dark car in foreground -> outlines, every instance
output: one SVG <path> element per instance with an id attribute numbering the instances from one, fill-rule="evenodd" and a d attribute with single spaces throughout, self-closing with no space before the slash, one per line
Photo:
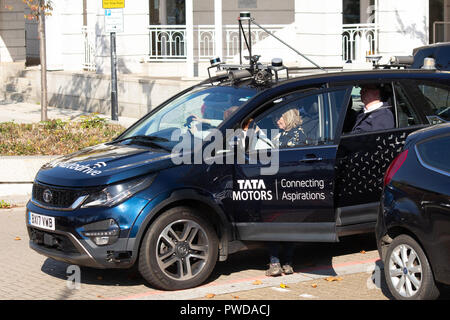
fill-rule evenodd
<path id="1" fill-rule="evenodd" d="M 387 170 L 384 180 L 385 185 L 376 228 L 377 242 L 380 254 L 384 263 L 385 276 L 390 292 L 398 299 L 433 299 L 439 296 L 437 282 L 449 285 L 450 281 L 450 124 L 439 124 L 410 134 L 402 151 L 395 159 Z"/>

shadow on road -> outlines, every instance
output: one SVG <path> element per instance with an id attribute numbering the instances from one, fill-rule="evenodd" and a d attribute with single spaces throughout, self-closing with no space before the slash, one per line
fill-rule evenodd
<path id="1" fill-rule="evenodd" d="M 294 272 L 301 272 L 305 270 L 313 274 L 334 276 L 336 274 L 332 268 L 332 261 L 333 257 L 358 253 L 362 251 L 369 251 L 376 250 L 376 244 L 374 235 L 356 235 L 342 238 L 341 242 L 337 243 L 297 243 L 294 256 Z M 269 255 L 268 250 L 262 243 L 249 243 L 249 247 L 257 247 L 256 249 L 238 252 L 230 256 L 227 261 L 218 263 L 210 281 L 214 281 L 221 275 L 229 275 L 233 273 L 248 270 L 267 270 L 269 263 Z"/>
<path id="2" fill-rule="evenodd" d="M 340 243 L 298 243 L 295 250 L 294 261 L 294 272 L 304 272 L 312 275 L 335 276 L 336 272 L 332 269 L 332 258 L 341 256 L 376 250 L 376 244 L 374 235 L 356 235 L 342 238 Z M 263 243 L 248 243 L 250 249 L 230 255 L 227 261 L 218 262 L 212 274 L 205 284 L 211 283 L 223 276 L 228 276 L 243 272 L 242 279 L 261 277 L 261 271 L 268 269 L 269 257 L 268 251 Z M 122 270 L 118 269 L 105 270 L 81 267 L 81 284 L 109 286 L 146 286 L 153 290 L 140 275 L 136 268 Z M 51 259 L 46 259 L 41 269 L 44 273 L 63 280 L 67 280 L 69 275 L 67 271 L 69 264 Z M 393 299 L 387 287 L 384 275 L 382 261 L 377 261 L 379 276 L 373 275 L 374 284 L 378 287 L 387 298 Z M 449 299 L 449 287 L 444 286 L 442 292 L 441 299 Z M 252 275 L 251 271 L 260 271 Z"/>

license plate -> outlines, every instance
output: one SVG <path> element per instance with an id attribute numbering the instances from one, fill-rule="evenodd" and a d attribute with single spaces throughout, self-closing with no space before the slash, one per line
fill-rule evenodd
<path id="1" fill-rule="evenodd" d="M 29 221 L 30 225 L 44 229 L 49 230 L 55 230 L 55 218 L 53 217 L 46 216 L 37 214 L 30 212 L 30 216 Z"/>

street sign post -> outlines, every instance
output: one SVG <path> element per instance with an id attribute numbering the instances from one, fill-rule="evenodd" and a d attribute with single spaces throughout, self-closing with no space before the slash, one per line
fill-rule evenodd
<path id="1" fill-rule="evenodd" d="M 105 9 L 111 9 L 122 8 L 122 10 L 125 6 L 125 0 L 102 0 L 102 7 Z"/>
<path id="2" fill-rule="evenodd" d="M 105 9 L 105 31 L 108 32 L 123 32 L 124 26 L 123 9 L 118 8 L 120 9 Z"/>
<path id="3" fill-rule="evenodd" d="M 123 32 L 124 28 L 123 17 L 123 9 L 125 5 L 124 1 L 118 0 L 103 0 L 103 8 L 105 8 L 105 30 L 110 33 L 110 40 L 111 62 L 111 119 L 117 122 L 118 118 L 118 101 L 117 78 L 117 65 L 116 42 L 116 32 Z"/>

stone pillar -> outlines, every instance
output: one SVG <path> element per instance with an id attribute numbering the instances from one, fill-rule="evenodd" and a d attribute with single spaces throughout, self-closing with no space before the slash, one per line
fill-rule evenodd
<path id="1" fill-rule="evenodd" d="M 445 0 L 444 3 L 444 21 L 450 22 L 450 0 Z M 450 24 L 445 24 L 444 27 L 444 41 L 448 42 L 449 40 L 450 42 Z"/>
<path id="2" fill-rule="evenodd" d="M 373 23 L 373 21 L 370 21 L 370 13 L 367 12 L 370 5 L 370 0 L 360 0 L 360 23 L 363 24 L 369 23 Z"/>
<path id="3" fill-rule="evenodd" d="M 148 57 L 149 51 L 149 32 L 148 28 L 149 22 L 149 1 L 133 1 L 127 0 L 123 11 L 124 19 L 123 17 L 124 31 L 116 33 L 116 49 L 118 64 L 118 73 L 128 74 L 131 73 L 142 73 L 142 62 Z M 105 9 L 102 8 L 102 1 L 97 1 L 96 16 L 94 28 L 95 28 L 96 46 L 96 55 L 95 60 L 97 73 L 106 74 L 110 74 L 110 33 L 106 32 L 105 27 Z"/>
<path id="4" fill-rule="evenodd" d="M 193 0 L 186 0 L 186 38 L 185 37 L 187 51 L 186 56 L 187 56 L 186 65 L 186 77 L 190 78 L 194 77 L 194 41 L 193 10 Z"/>
<path id="5" fill-rule="evenodd" d="M 167 25 L 167 0 L 159 0 L 159 20 L 161 25 Z"/>
<path id="6" fill-rule="evenodd" d="M 215 0 L 214 2 L 215 32 L 215 52 L 216 56 L 220 57 L 223 62 L 223 39 L 222 18 L 222 0 Z"/>
<path id="7" fill-rule="evenodd" d="M 47 66 L 47 70 L 59 70 L 63 69 L 63 64 L 62 45 L 63 41 L 62 28 L 61 28 L 64 24 L 63 20 L 61 15 L 62 3 L 57 1 L 52 2 L 53 11 L 51 16 L 46 16 L 45 22 L 46 28 L 46 44 Z"/>
<path id="8" fill-rule="evenodd" d="M 411 55 L 413 48 L 425 45 L 429 43 L 429 2 L 421 0 L 379 0 L 379 11 L 377 15 L 379 30 L 379 54 L 383 56 L 382 62 L 387 62 L 392 55 Z"/>
<path id="9" fill-rule="evenodd" d="M 81 70 L 84 52 L 83 46 L 84 46 L 82 33 L 83 21 L 83 1 L 61 0 L 56 3 L 58 6 L 58 13 L 60 16 L 61 21 L 58 29 L 61 33 L 63 38 L 61 42 L 63 62 L 62 62 L 64 70 Z M 47 46 L 47 53 L 51 49 Z M 49 59 L 46 60 L 50 63 Z"/>
<path id="10" fill-rule="evenodd" d="M 11 62 L 26 60 L 25 37 L 25 33 L 24 4 L 21 0 L 0 0 L 0 62 Z"/>
<path id="11" fill-rule="evenodd" d="M 310 59 L 322 67 L 342 66 L 342 14 L 343 10 L 342 5 L 342 1 L 331 0 L 311 1 L 295 0 L 295 15 L 296 37 L 296 43 L 290 44 Z M 298 64 L 303 67 L 313 65 L 301 57 L 298 57 Z"/>

